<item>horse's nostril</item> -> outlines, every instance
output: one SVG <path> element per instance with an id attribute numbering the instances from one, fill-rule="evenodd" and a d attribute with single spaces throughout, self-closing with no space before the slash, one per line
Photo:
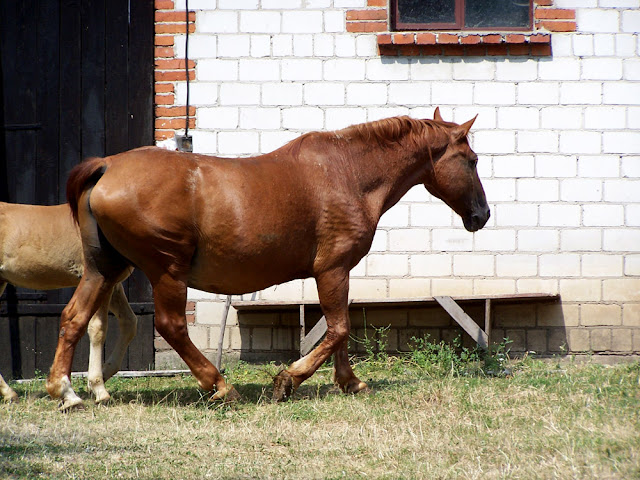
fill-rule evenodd
<path id="1" fill-rule="evenodd" d="M 481 213 L 473 213 L 471 216 L 472 221 L 475 227 L 480 228 L 482 228 L 487 222 L 490 217 L 490 212 L 489 208 L 488 208 Z"/>

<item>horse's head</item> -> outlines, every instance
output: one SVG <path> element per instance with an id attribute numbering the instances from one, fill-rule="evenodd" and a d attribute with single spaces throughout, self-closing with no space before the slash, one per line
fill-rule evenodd
<path id="1" fill-rule="evenodd" d="M 449 137 L 442 154 L 433 159 L 433 167 L 428 176 L 425 186 L 430 193 L 444 201 L 448 205 L 462 218 L 465 228 L 469 231 L 473 232 L 483 228 L 490 216 L 490 211 L 481 182 L 476 169 L 478 158 L 469 145 L 467 135 L 476 117 L 461 125 L 442 121 L 438 107 L 434 114 L 434 120 L 445 124 Z"/>

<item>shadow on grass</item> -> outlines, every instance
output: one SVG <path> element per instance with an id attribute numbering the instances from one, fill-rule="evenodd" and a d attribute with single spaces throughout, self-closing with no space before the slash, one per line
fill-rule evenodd
<path id="1" fill-rule="evenodd" d="M 196 406 L 200 405 L 206 408 L 215 405 L 220 405 L 220 402 L 209 402 L 210 393 L 199 389 L 195 384 L 191 386 L 164 388 L 143 388 L 139 387 L 111 389 L 111 402 L 123 404 L 135 403 L 147 406 L 152 406 L 162 404 L 174 406 Z M 251 405 L 272 403 L 273 383 L 240 383 L 235 385 L 241 396 L 238 405 Z M 326 383 L 322 384 L 302 384 L 298 389 L 290 401 L 302 401 L 328 398 L 338 395 L 345 395 L 338 387 L 332 384 Z M 385 391 L 413 383 L 405 380 L 374 380 L 368 382 L 373 393 Z"/>
<path id="2" fill-rule="evenodd" d="M 138 404 L 148 406 L 164 405 L 171 406 L 201 406 L 207 408 L 221 404 L 221 402 L 210 402 L 211 393 L 200 389 L 192 377 L 186 376 L 163 379 L 128 379 L 118 378 L 107 382 L 106 387 L 111 396 L 110 404 Z M 237 382 L 233 384 L 242 397 L 237 404 L 244 405 L 272 403 L 273 382 L 264 382 Z M 290 401 L 301 401 L 323 399 L 345 394 L 333 383 L 311 383 L 302 383 Z M 412 379 L 372 379 L 365 379 L 373 394 L 383 392 L 418 383 L 424 380 Z M 32 384 L 28 386 L 13 385 L 21 400 L 28 398 L 35 400 L 50 399 L 43 385 Z M 84 401 L 87 406 L 93 403 L 93 398 L 83 382 L 75 381 L 73 385 L 75 391 Z"/>

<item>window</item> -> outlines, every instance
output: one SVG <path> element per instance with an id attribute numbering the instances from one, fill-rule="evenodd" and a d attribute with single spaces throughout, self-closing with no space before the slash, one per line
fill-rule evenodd
<path id="1" fill-rule="evenodd" d="M 393 18 L 393 24 L 396 30 L 532 30 L 532 0 L 392 0 L 391 7 Z"/>

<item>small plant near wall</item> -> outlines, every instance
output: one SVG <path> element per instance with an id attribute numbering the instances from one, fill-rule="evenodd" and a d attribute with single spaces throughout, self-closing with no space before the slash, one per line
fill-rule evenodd
<path id="1" fill-rule="evenodd" d="M 450 376 L 508 376 L 513 372 L 510 364 L 509 345 L 513 342 L 507 338 L 498 344 L 491 345 L 488 351 L 475 347 L 471 348 L 462 346 L 462 339 L 460 335 L 451 342 L 434 342 L 428 334 L 421 337 L 414 337 L 410 339 L 408 352 L 394 356 L 388 354 L 388 333 L 391 327 L 370 327 L 374 332 L 373 336 L 368 334 L 365 317 L 365 330 L 364 338 L 353 337 L 349 339 L 361 345 L 364 352 L 362 366 L 377 367 L 384 365 L 392 369 L 417 369 L 420 373 L 439 378 Z"/>

